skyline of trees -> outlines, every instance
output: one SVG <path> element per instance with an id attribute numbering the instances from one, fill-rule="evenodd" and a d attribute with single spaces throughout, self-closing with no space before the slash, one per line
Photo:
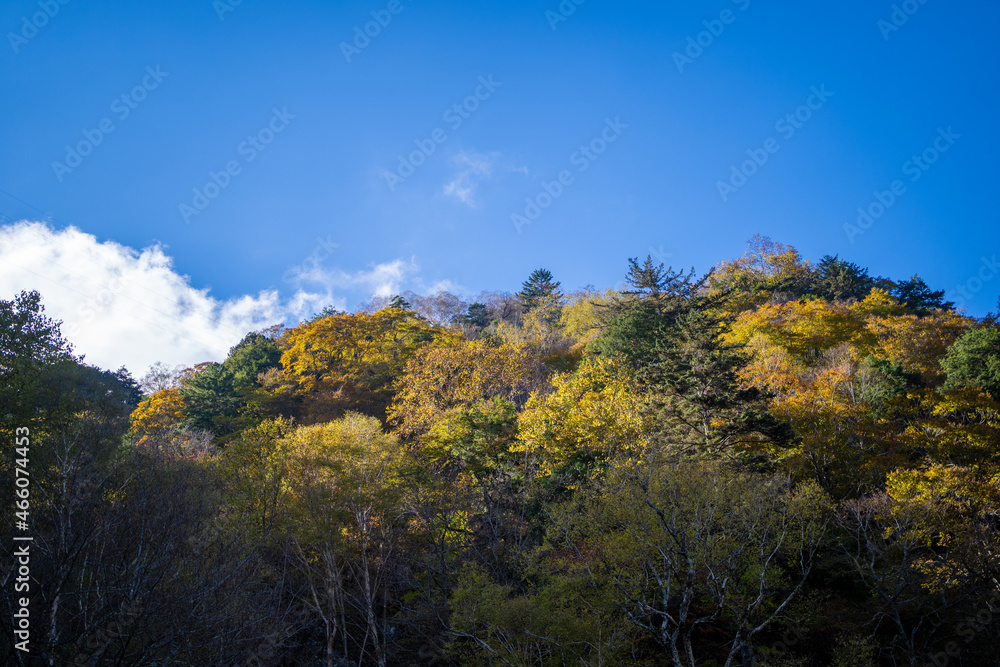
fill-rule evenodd
<path id="1" fill-rule="evenodd" d="M 296 326 L 249 333 L 222 360 L 183 369 L 157 364 L 141 379 L 84 365 L 31 291 L 0 302 L 0 434 L 10 442 L 16 426 L 32 430 L 32 526 L 37 542 L 32 601 L 35 655 L 52 664 L 387 665 L 819 665 L 869 667 L 957 660 L 987 665 L 1000 650 L 1000 630 L 991 622 L 1000 594 L 1000 342 L 996 317 L 968 318 L 918 277 L 890 281 L 836 256 L 809 263 L 793 248 L 756 235 L 745 253 L 703 275 L 633 258 L 620 289 L 564 291 L 550 271 L 534 270 L 517 294 L 484 292 L 469 303 L 447 293 L 376 298 L 352 314 L 326 309 Z M 7 621 L 3 661 L 34 665 L 17 651 Z M 9 546 L 14 505 L 5 497 L 0 525 Z M 6 619 L 15 603 L 8 578 L 0 594 Z M 11 571 L 11 549 L 4 549 L 3 573 Z M 12 479 L 9 456 L 0 471 Z"/>

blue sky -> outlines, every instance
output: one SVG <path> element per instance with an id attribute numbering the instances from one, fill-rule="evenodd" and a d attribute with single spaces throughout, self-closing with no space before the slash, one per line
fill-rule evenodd
<path id="1" fill-rule="evenodd" d="M 965 285 L 967 311 L 978 316 L 996 307 L 1000 275 L 982 281 L 1000 244 L 994 201 L 1000 133 L 996 127 L 1000 6 L 985 0 L 809 3 L 718 0 L 692 3 L 566 2 L 443 3 L 431 0 L 354 2 L 189 0 L 161 3 L 10 0 L 0 10 L 0 74 L 8 97 L 0 112 L 0 212 L 7 221 L 47 221 L 31 238 L 54 247 L 36 257 L 27 252 L 28 236 L 8 233 L 0 275 L 2 289 L 39 288 L 54 314 L 91 332 L 93 350 L 114 336 L 117 308 L 133 318 L 153 288 L 109 289 L 93 274 L 126 270 L 97 255 L 112 248 L 132 270 L 149 257 L 172 292 L 158 311 L 172 317 L 173 341 L 198 337 L 189 301 L 204 299 L 204 318 L 231 317 L 232 328 L 265 320 L 325 299 L 353 308 L 375 291 L 391 289 L 517 290 L 530 271 L 544 265 L 568 288 L 615 285 L 623 278 L 627 257 L 653 254 L 669 264 L 704 269 L 739 254 L 755 232 L 795 246 L 809 259 L 835 253 L 887 277 L 921 276 L 954 299 Z M 421 144 L 429 154 L 402 182 L 388 183 Z M 547 205 L 530 224 L 515 225 L 511 215 L 533 213 L 525 198 Z M 173 353 L 165 340 L 165 362 L 206 353 L 195 346 Z M 866 229 L 855 228 L 859 207 L 878 213 Z M 103 289 L 105 308 L 84 308 Z M 97 360 L 112 366 L 116 355 L 101 348 Z M 66 150 L 81 144 L 85 153 L 78 162 Z M 72 268 L 74 253 L 94 255 Z M 753 174 L 733 180 L 732 166 Z M 911 162 L 924 153 L 934 164 Z"/>

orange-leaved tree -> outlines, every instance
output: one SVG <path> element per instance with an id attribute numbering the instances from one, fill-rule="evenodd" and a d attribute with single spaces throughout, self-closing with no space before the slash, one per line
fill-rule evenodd
<path id="1" fill-rule="evenodd" d="M 291 392 L 299 401 L 299 416 L 304 423 L 319 423 L 337 417 L 346 410 L 354 410 L 383 419 L 392 394 L 392 386 L 416 353 L 425 346 L 453 342 L 460 338 L 458 333 L 432 325 L 412 312 L 393 308 L 385 308 L 373 313 L 336 314 L 306 323 L 285 332 L 279 341 L 282 352 L 280 372 L 267 379 L 268 389 L 275 392 Z"/>

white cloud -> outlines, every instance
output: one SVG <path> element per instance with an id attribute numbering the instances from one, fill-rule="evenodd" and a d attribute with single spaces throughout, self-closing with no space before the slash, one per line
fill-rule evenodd
<path id="1" fill-rule="evenodd" d="M 156 245 L 139 251 L 113 242 L 99 243 L 95 237 L 72 227 L 57 231 L 44 223 L 23 221 L 0 227 L 0 298 L 8 299 L 20 291 L 35 289 L 41 293 L 47 316 L 63 321 L 62 332 L 89 363 L 112 369 L 125 365 L 137 377 L 156 361 L 186 365 L 224 359 L 229 349 L 250 331 L 285 322 L 294 323 L 330 304 L 345 310 L 346 300 L 333 294 L 342 290 L 362 291 L 383 297 L 400 292 L 419 270 L 414 260 L 397 260 L 352 273 L 311 263 L 295 273 L 293 296 L 283 302 L 276 289 L 224 300 L 212 296 L 209 290 L 192 287 L 189 277 L 177 273 L 162 246 Z"/>
<path id="2" fill-rule="evenodd" d="M 398 260 L 376 265 L 369 269 L 351 273 L 335 268 L 324 268 L 320 262 L 308 262 L 295 268 L 290 277 L 290 282 L 302 291 L 303 286 L 310 285 L 321 286 L 327 294 L 345 290 L 360 291 L 376 296 L 391 296 L 402 291 L 402 286 L 410 280 L 419 269 L 414 259 L 408 261 Z M 323 303 L 330 303 L 329 298 Z"/>
<path id="3" fill-rule="evenodd" d="M 463 297 L 471 295 L 470 290 L 448 279 L 444 279 L 428 285 L 421 282 L 419 286 L 419 291 L 429 295 L 438 294 L 444 292 L 450 293 Z"/>
<path id="4" fill-rule="evenodd" d="M 73 227 L 57 231 L 42 223 L 25 221 L 0 228 L 0 293 L 6 299 L 23 289 L 37 289 L 42 295 L 47 315 L 63 321 L 62 331 L 87 362 L 111 369 L 124 365 L 137 375 L 156 361 L 187 365 L 224 358 L 229 348 L 240 340 L 246 332 L 283 322 L 290 309 L 282 305 L 275 290 L 224 301 L 211 297 L 209 290 L 192 287 L 187 276 L 179 275 L 160 245 L 138 251 L 113 242 L 98 243 L 96 238 Z"/>
<path id="5" fill-rule="evenodd" d="M 455 198 L 471 208 L 477 208 L 476 194 L 480 182 L 491 177 L 499 157 L 498 153 L 482 154 L 471 151 L 463 151 L 451 157 L 450 161 L 457 170 L 444 187 L 444 195 Z"/>

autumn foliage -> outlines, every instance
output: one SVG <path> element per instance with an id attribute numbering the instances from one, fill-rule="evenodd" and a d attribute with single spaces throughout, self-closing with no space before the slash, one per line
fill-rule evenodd
<path id="1" fill-rule="evenodd" d="M 534 271 L 517 294 L 484 292 L 468 302 L 449 294 L 379 298 L 352 314 L 329 309 L 292 327 L 249 333 L 223 360 L 156 374 L 141 397 L 127 373 L 109 374 L 77 361 L 31 294 L 0 304 L 14 352 L 3 357 L 6 434 L 17 417 L 39 428 L 40 537 L 38 608 L 46 609 L 45 649 L 52 665 L 93 658 L 92 664 L 546 665 L 856 665 L 943 664 L 940 656 L 962 655 L 962 664 L 991 664 L 1000 648 L 1000 632 L 989 620 L 1000 597 L 1000 346 L 995 317 L 970 318 L 917 277 L 888 280 L 835 256 L 810 263 L 795 248 L 757 236 L 744 254 L 703 275 L 632 259 L 623 287 L 565 292 L 548 270 Z M 96 618 L 136 631 L 93 648 Z"/>

